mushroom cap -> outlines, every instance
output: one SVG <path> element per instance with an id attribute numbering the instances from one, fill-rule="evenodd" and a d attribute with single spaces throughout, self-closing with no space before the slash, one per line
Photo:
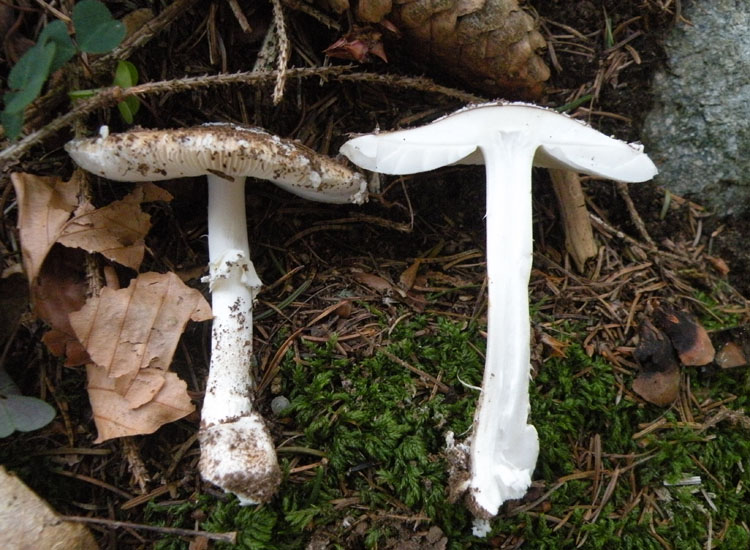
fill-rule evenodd
<path id="1" fill-rule="evenodd" d="M 230 180 L 236 177 L 250 177 L 269 180 L 290 192 L 307 199 L 331 203 L 363 203 L 367 197 L 367 182 L 362 175 L 326 156 L 319 154 L 296 142 L 280 138 L 259 129 L 220 123 L 189 128 L 160 130 L 135 129 L 119 134 L 108 134 L 105 126 L 99 137 L 71 140 L 64 148 L 81 168 L 109 179 L 123 181 L 150 181 L 211 175 Z"/>
<path id="2" fill-rule="evenodd" d="M 498 134 L 512 134 L 524 136 L 535 150 L 534 166 L 571 170 L 609 179 L 628 182 L 644 181 L 653 177 L 658 171 L 640 145 L 627 143 L 604 135 L 586 124 L 550 109 L 523 103 L 488 103 L 464 108 L 419 128 L 359 136 L 348 141 L 341 147 L 340 152 L 361 168 L 388 174 L 409 174 L 426 171 L 452 164 L 484 164 L 483 151 L 490 149 Z"/>

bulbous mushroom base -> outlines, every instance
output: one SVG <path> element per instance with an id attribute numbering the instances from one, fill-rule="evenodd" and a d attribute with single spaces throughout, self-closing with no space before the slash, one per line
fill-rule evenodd
<path id="1" fill-rule="evenodd" d="M 261 417 L 255 411 L 245 416 L 201 428 L 199 435 L 201 451 L 199 466 L 202 477 L 206 480 L 237 496 L 242 505 L 260 504 L 269 501 L 276 491 L 281 480 L 281 473 L 271 437 Z"/>

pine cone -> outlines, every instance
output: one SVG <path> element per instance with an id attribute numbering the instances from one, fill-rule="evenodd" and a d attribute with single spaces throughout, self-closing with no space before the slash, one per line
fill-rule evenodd
<path id="1" fill-rule="evenodd" d="M 535 27 L 534 18 L 519 7 L 517 0 L 359 0 L 355 11 L 357 19 L 363 22 L 376 23 L 386 20 L 394 24 L 402 34 L 402 43 L 411 55 L 428 65 L 433 72 L 447 73 L 462 80 L 469 86 L 495 96 L 506 94 L 511 96 L 532 98 L 540 94 L 545 80 L 549 78 L 549 69 L 537 52 L 547 44 Z"/>

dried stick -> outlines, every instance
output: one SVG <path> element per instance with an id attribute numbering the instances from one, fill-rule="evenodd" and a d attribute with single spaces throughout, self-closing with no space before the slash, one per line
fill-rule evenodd
<path id="1" fill-rule="evenodd" d="M 127 528 L 151 531 L 171 535 L 195 537 L 200 536 L 210 539 L 232 544 L 236 544 L 237 540 L 237 532 L 218 533 L 180 528 L 164 527 L 141 524 L 130 522 L 118 521 L 101 518 L 93 518 L 82 516 L 58 516 L 61 520 L 66 521 L 99 525 L 111 528 Z"/>
<path id="2" fill-rule="evenodd" d="M 644 222 L 637 210 L 631 197 L 630 196 L 627 184 L 623 182 L 617 182 L 616 184 L 618 192 L 625 203 L 632 220 L 642 238 L 651 245 L 655 246 L 655 243 L 648 233 Z"/>
<path id="3" fill-rule="evenodd" d="M 7 169 L 10 164 L 19 160 L 30 148 L 81 118 L 100 108 L 108 107 L 131 96 L 141 96 L 169 92 L 182 92 L 208 87 L 235 84 L 243 84 L 253 86 L 264 84 L 277 78 L 277 70 L 267 72 L 245 72 L 194 77 L 164 81 L 151 82 L 124 89 L 117 87 L 104 88 L 92 98 L 78 103 L 74 108 L 0 152 L 0 171 Z M 487 101 L 482 97 L 451 88 L 438 85 L 432 80 L 422 77 L 402 77 L 397 75 L 362 73 L 344 74 L 353 69 L 352 65 L 305 68 L 291 68 L 286 71 L 288 78 L 307 78 L 311 77 L 330 78 L 342 81 L 369 82 L 389 86 L 414 89 L 426 92 L 439 94 L 469 103 Z"/>
<path id="4" fill-rule="evenodd" d="M 272 0 L 273 12 L 273 20 L 278 38 L 277 73 L 275 86 L 273 92 L 273 104 L 278 105 L 282 99 L 286 80 L 286 68 L 289 60 L 291 48 L 287 35 L 282 4 L 280 0 Z"/>
<path id="5" fill-rule="evenodd" d="M 578 174 L 567 170 L 549 169 L 554 191 L 559 203 L 565 235 L 565 243 L 566 249 L 573 259 L 579 272 L 583 273 L 587 260 L 597 256 L 598 248 L 594 239 L 593 231 L 585 203 L 585 199 Z"/>

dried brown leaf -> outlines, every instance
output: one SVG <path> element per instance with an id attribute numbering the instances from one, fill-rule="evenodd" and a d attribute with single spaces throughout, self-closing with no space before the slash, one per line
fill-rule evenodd
<path id="1" fill-rule="evenodd" d="M 141 203 L 159 200 L 170 200 L 172 195 L 150 183 L 139 184 L 125 198 L 98 209 L 88 202 L 78 203 L 78 197 L 82 181 L 79 171 L 68 182 L 56 177 L 44 177 L 22 173 L 10 174 L 18 200 L 19 218 L 18 222 L 24 267 L 30 282 L 36 281 L 45 258 L 54 244 L 59 243 L 72 248 L 80 248 L 92 253 L 97 252 L 112 260 L 134 269 L 139 268 L 145 249 L 143 240 L 150 227 L 150 217 L 141 210 Z"/>
<path id="2" fill-rule="evenodd" d="M 104 368 L 109 376 L 115 378 L 126 376 L 131 382 L 141 369 L 151 367 L 166 370 L 170 363 L 179 339 L 188 320 L 201 321 L 211 319 L 210 306 L 198 291 L 187 286 L 174 274 L 144 273 L 133 279 L 127 288 L 116 290 L 105 287 L 99 296 L 91 298 L 81 310 L 70 315 L 70 321 L 76 335 L 96 364 Z"/>
<path id="3" fill-rule="evenodd" d="M 11 178 L 18 201 L 18 223 L 24 268 L 30 281 L 35 280 L 47 255 L 78 203 L 77 197 L 81 186 L 81 179 L 76 172 L 68 182 L 56 177 L 45 177 L 24 173 L 12 173 Z"/>
<path id="4" fill-rule="evenodd" d="M 150 216 L 141 210 L 142 202 L 158 200 L 171 200 L 171 195 L 152 184 L 138 185 L 133 191 L 121 200 L 113 202 L 101 208 L 96 208 L 90 203 L 84 203 L 77 208 L 74 215 L 62 229 L 58 241 L 65 246 L 84 249 L 89 252 L 97 252 L 109 259 L 132 269 L 138 269 L 142 261 L 145 250 L 144 239 L 150 228 Z"/>
<path id="5" fill-rule="evenodd" d="M 90 364 L 87 367 L 89 396 L 98 433 L 97 443 L 119 437 L 152 433 L 165 424 L 184 417 L 194 411 L 195 407 L 190 400 L 185 382 L 179 379 L 176 374 L 169 372 L 162 372 L 163 382 L 158 390 L 148 402 L 139 406 L 133 406 L 137 401 L 130 402 L 127 396 L 123 396 L 116 390 L 117 380 L 108 376 L 105 368 Z M 153 371 L 159 369 L 145 369 L 149 371 L 147 376 L 153 378 Z M 140 383 L 140 376 L 135 379 Z M 151 384 L 146 382 L 146 387 Z"/>
<path id="6" fill-rule="evenodd" d="M 88 289 L 83 268 L 85 252 L 56 245 L 51 248 L 36 278 L 30 285 L 30 289 L 35 315 L 52 328 L 42 337 L 42 341 L 54 355 L 65 358 L 65 366 L 78 366 L 86 364 L 90 359 L 76 337 L 70 324 L 69 317 L 70 313 L 77 311 L 85 304 Z"/>
<path id="7" fill-rule="evenodd" d="M 724 259 L 720 257 L 710 256 L 704 256 L 710 263 L 713 267 L 720 275 L 725 276 L 730 273 L 730 268 L 728 264 Z"/>
<path id="8" fill-rule="evenodd" d="M 62 520 L 51 507 L 30 489 L 16 476 L 9 473 L 0 465 L 0 531 L 3 535 L 3 547 L 7 549 L 39 549 L 66 548 L 84 550 L 95 550 L 99 548 L 92 534 L 87 528 L 80 524 Z"/>
<path id="9" fill-rule="evenodd" d="M 722 368 L 731 368 L 748 365 L 748 360 L 742 347 L 736 343 L 729 341 L 716 353 L 715 361 L 718 366 Z"/>
<path id="10" fill-rule="evenodd" d="M 393 285 L 385 279 L 375 274 L 364 272 L 355 272 L 352 276 L 355 280 L 375 291 L 380 292 L 386 292 L 393 291 L 394 289 Z"/>
<path id="11" fill-rule="evenodd" d="M 404 289 L 409 290 L 414 286 L 421 263 L 421 260 L 417 259 L 404 270 L 400 275 L 399 282 Z"/>
<path id="12" fill-rule="evenodd" d="M 360 63 L 372 61 L 372 56 L 377 57 L 386 62 L 388 61 L 382 39 L 382 33 L 369 27 L 360 28 L 355 26 L 352 30 L 325 49 L 324 53 L 330 57 L 356 61 Z"/>
<path id="13" fill-rule="evenodd" d="M 547 346 L 550 350 L 548 357 L 565 358 L 567 357 L 566 352 L 570 344 L 559 340 L 546 333 L 542 332 L 540 338 L 541 342 Z"/>

